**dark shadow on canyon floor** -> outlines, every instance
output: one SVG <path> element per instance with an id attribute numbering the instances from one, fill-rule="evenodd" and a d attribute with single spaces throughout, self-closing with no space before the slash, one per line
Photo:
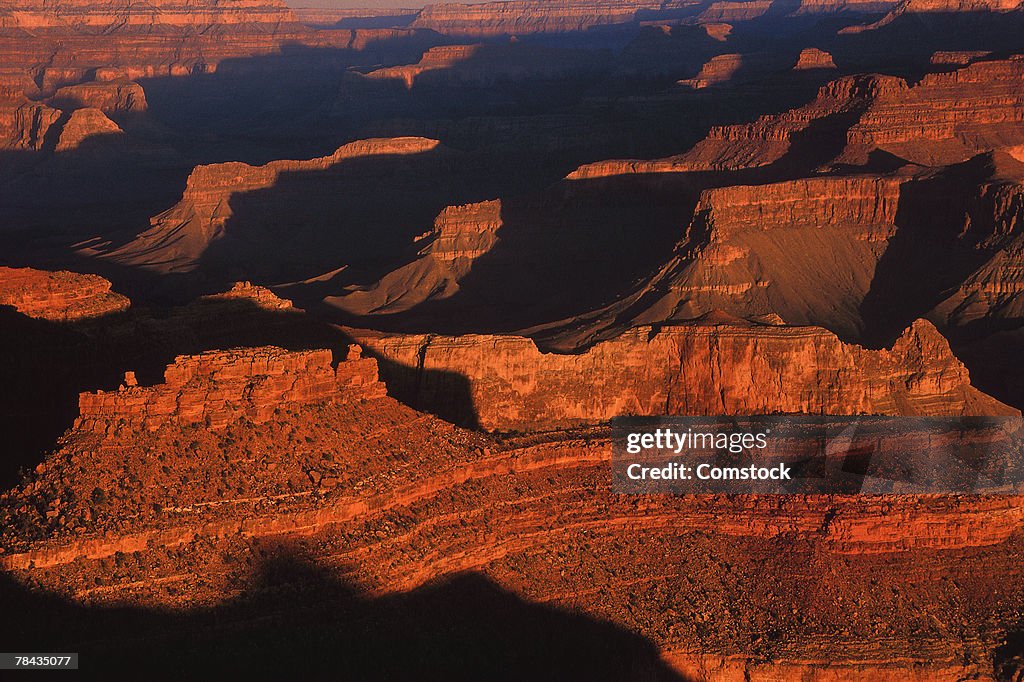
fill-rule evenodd
<path id="1" fill-rule="evenodd" d="M 19 584 L 9 576 L 0 575 L 0 599 L 7 615 L 0 624 L 0 644 L 9 651 L 72 651 L 80 653 L 80 673 L 88 679 L 207 679 L 414 680 L 460 681 L 585 680 L 616 682 L 685 682 L 662 661 L 653 643 L 619 626 L 551 606 L 531 603 L 477 574 L 459 574 L 405 593 L 377 597 L 368 595 L 316 565 L 285 553 L 264 559 L 245 592 L 215 607 L 176 611 L 132 607 L 86 606 Z"/>

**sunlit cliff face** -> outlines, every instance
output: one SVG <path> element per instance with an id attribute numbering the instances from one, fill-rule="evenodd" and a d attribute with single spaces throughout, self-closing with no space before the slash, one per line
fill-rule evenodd
<path id="1" fill-rule="evenodd" d="M 1012 2 L 929 3 L 864 0 L 769 2 L 532 0 L 402 7 L 404 3 L 287 5 L 276 0 L 121 2 L 0 0 L 0 597 L 12 615 L 0 627 L 0 650 L 80 652 L 83 670 L 136 678 L 304 674 L 311 679 L 880 680 L 1013 680 L 1020 677 L 1024 503 L 1011 475 L 1018 457 L 1011 437 L 976 435 L 1007 468 L 1005 480 L 977 470 L 990 494 L 868 495 L 620 494 L 611 486 L 618 418 L 875 415 L 949 419 L 945 433 L 904 424 L 870 446 L 829 452 L 850 469 L 873 451 L 907 462 L 965 439 L 970 418 L 1020 419 L 1024 306 L 1024 13 Z"/>

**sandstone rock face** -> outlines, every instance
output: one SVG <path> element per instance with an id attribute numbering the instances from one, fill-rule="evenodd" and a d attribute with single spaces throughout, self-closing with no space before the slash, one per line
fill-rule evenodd
<path id="1" fill-rule="evenodd" d="M 521 35 L 536 33 L 561 33 L 576 32 L 640 21 L 670 20 L 682 16 L 696 15 L 695 22 L 702 23 L 740 22 L 761 18 L 768 12 L 771 3 L 763 0 L 701 2 L 694 0 L 671 0 L 656 2 L 645 0 L 562 0 L 558 2 L 538 2 L 534 0 L 514 0 L 510 2 L 491 2 L 471 5 L 445 4 L 428 5 L 417 16 L 410 26 L 433 30 L 443 34 L 467 36 Z M 843 12 L 881 12 L 894 8 L 895 0 L 815 0 L 802 3 L 792 11 L 795 15 L 828 14 Z"/>
<path id="2" fill-rule="evenodd" d="M 165 0 L 144 4 L 123 0 L 107 3 L 79 0 L 57 4 L 42 0 L 6 0 L 0 4 L 0 25 L 7 30 L 0 38 L 0 51 L 9 57 L 8 68 L 35 73 L 41 89 L 47 95 L 62 87 L 94 80 L 103 81 L 212 71 L 223 58 L 274 52 L 285 41 L 317 41 L 317 34 L 299 24 L 284 3 L 277 0 L 214 0 L 195 2 Z M 337 38 L 351 39 L 351 32 Z"/>
<path id="3" fill-rule="evenodd" d="M 280 23 L 295 22 L 294 16 L 283 3 L 272 0 L 212 0 L 203 3 L 185 2 L 178 0 L 157 0 L 144 5 L 127 0 L 105 3 L 88 0 L 74 0 L 62 2 L 59 7 L 44 0 L 5 0 L 0 6 L 0 22 L 3 27 L 37 31 L 67 30 L 124 31 L 142 30 L 149 31 L 156 27 L 200 29 L 213 25 L 247 24 L 274 27 Z"/>
<path id="4" fill-rule="evenodd" d="M 943 65 L 966 66 L 991 54 L 991 52 L 985 50 L 969 51 L 962 51 L 958 50 L 952 51 L 943 50 L 934 52 L 930 60 L 931 64 Z"/>
<path id="5" fill-rule="evenodd" d="M 688 85 L 696 90 L 713 85 L 728 82 L 744 65 L 744 56 L 739 54 L 724 54 L 715 57 L 704 65 L 698 75 L 691 79 L 680 81 L 680 84 Z"/>
<path id="6" fill-rule="evenodd" d="M 735 23 L 752 20 L 760 17 L 767 13 L 772 3 L 768 0 L 737 1 L 733 0 L 719 0 L 711 3 L 700 15 L 700 22 L 720 22 Z"/>
<path id="7" fill-rule="evenodd" d="M 964 67 L 951 72 L 927 74 L 913 87 L 901 78 L 879 75 L 842 77 L 823 86 L 814 101 L 781 114 L 762 116 L 753 123 L 711 127 L 705 139 L 683 154 L 651 161 L 602 161 L 580 167 L 567 177 L 579 179 L 625 174 L 739 169 L 766 166 L 779 160 L 791 149 L 793 138 L 814 123 L 828 130 L 840 119 L 851 119 L 835 132 L 845 134 L 846 142 L 831 163 L 865 165 L 871 153 L 881 150 L 907 161 L 932 167 L 963 162 L 980 153 L 1009 150 L 1024 144 L 1024 87 L 1024 60 L 1015 57 L 1003 60 L 971 61 Z"/>
<path id="8" fill-rule="evenodd" d="M 98 109 L 92 108 L 74 110 L 61 129 L 55 148 L 56 152 L 64 152 L 77 149 L 85 143 L 94 139 L 105 144 L 119 139 L 123 133 L 121 128 Z"/>
<path id="9" fill-rule="evenodd" d="M 730 22 L 739 22 L 755 20 L 766 16 L 772 8 L 772 3 L 762 0 L 718 0 L 710 2 L 697 19 L 702 23 L 719 21 Z M 896 0 L 801 0 L 795 8 L 790 12 L 790 16 L 826 15 L 842 13 L 871 13 L 884 12 L 894 7 Z"/>
<path id="10" fill-rule="evenodd" d="M 38 150 L 42 148 L 51 127 L 58 123 L 61 117 L 61 111 L 44 104 L 30 101 L 22 95 L 0 102 L 0 148 L 15 150 Z"/>
<path id="11" fill-rule="evenodd" d="M 452 297 L 459 289 L 459 281 L 469 273 L 475 260 L 490 251 L 498 240 L 498 232 L 502 225 L 500 199 L 469 205 L 448 207 L 437 217 L 433 230 L 420 236 L 417 241 L 424 244 L 414 262 L 393 271 L 377 282 L 367 287 L 355 288 L 345 296 L 329 297 L 324 301 L 355 315 L 385 314 L 404 311 L 429 300 L 441 300 Z"/>
<path id="12" fill-rule="evenodd" d="M 76 428 L 110 435 L 124 425 L 136 423 L 153 432 L 172 420 L 181 425 L 204 424 L 213 429 L 223 429 L 231 420 L 243 417 L 257 423 L 267 422 L 281 405 L 330 400 L 340 395 L 346 400 L 379 398 L 385 395 L 385 387 L 377 380 L 376 361 L 370 358 L 355 358 L 331 368 L 331 351 L 289 352 L 279 348 L 268 347 L 230 351 L 213 351 L 196 356 L 180 356 L 165 372 L 165 383 L 153 387 L 123 386 L 119 392 L 82 393 L 79 400 L 80 412 Z"/>
<path id="13" fill-rule="evenodd" d="M 891 24 L 901 17 L 921 13 L 946 13 L 950 14 L 963 13 L 996 12 L 1008 12 L 1020 9 L 1021 5 L 1020 0 L 902 0 L 879 20 L 866 25 L 846 27 L 840 33 L 853 34 L 879 29 Z"/>
<path id="14" fill-rule="evenodd" d="M 482 45 L 456 45 L 440 46 L 432 48 L 425 53 L 418 64 L 383 68 L 374 71 L 367 75 L 375 79 L 397 79 L 402 81 L 408 88 L 412 87 L 418 77 L 429 72 L 439 70 L 449 70 L 459 64 L 471 59 L 481 51 Z"/>
<path id="15" fill-rule="evenodd" d="M 801 51 L 794 69 L 799 70 L 822 69 L 835 69 L 836 66 L 831 55 L 827 52 L 814 48 L 806 48 Z"/>
<path id="16" fill-rule="evenodd" d="M 568 179 L 589 179 L 627 174 L 733 170 L 767 166 L 781 159 L 791 150 L 793 139 L 813 124 L 822 127 L 830 127 L 827 122 L 838 118 L 856 116 L 884 93 L 901 92 L 906 89 L 905 81 L 893 77 L 870 75 L 846 77 L 830 82 L 822 87 L 812 101 L 805 105 L 780 114 L 762 116 L 752 123 L 712 127 L 705 138 L 691 149 L 679 155 L 650 161 L 621 160 L 596 162 L 582 166 L 568 175 Z"/>
<path id="17" fill-rule="evenodd" d="M 99 110 L 108 115 L 126 112 L 140 112 L 146 110 L 147 104 L 144 91 L 138 83 L 122 79 L 108 81 L 95 81 L 60 87 L 53 96 L 51 102 L 64 109 L 90 108 Z"/>
<path id="18" fill-rule="evenodd" d="M 65 271 L 51 272 L 22 268 L 0 267 L 0 305 L 12 307 L 21 313 L 30 317 L 52 321 L 70 321 L 106 315 L 126 310 L 131 303 L 126 297 L 111 291 L 111 283 L 99 276 L 74 273 Z"/>
<path id="19" fill-rule="evenodd" d="M 849 160 L 862 159 L 872 149 L 882 149 L 913 162 L 929 165 L 938 165 L 961 162 L 979 153 L 1015 146 L 1024 142 L 1024 87 L 1024 59 L 976 62 L 950 73 L 929 74 L 913 87 L 894 88 L 881 92 L 857 123 L 850 128 L 847 136 L 848 148 L 843 157 Z"/>
<path id="20" fill-rule="evenodd" d="M 234 195 L 272 187 L 282 175 L 330 169 L 349 160 L 386 156 L 400 156 L 425 153 L 438 148 L 439 144 L 436 140 L 409 137 L 405 138 L 364 140 L 341 146 L 333 155 L 301 161 L 283 160 L 256 167 L 239 162 L 199 166 L 190 174 L 181 201 L 173 207 L 151 219 L 152 227 L 124 246 L 108 254 L 108 258 L 118 263 L 165 272 L 187 272 L 195 269 L 210 245 L 223 237 L 225 226 L 233 214 L 231 200 Z"/>
<path id="21" fill-rule="evenodd" d="M 847 338 L 857 338 L 864 328 L 862 304 L 874 282 L 878 264 L 898 230 L 897 222 L 903 181 L 897 177 L 860 176 L 850 177 L 827 176 L 760 185 L 711 188 L 700 193 L 684 235 L 674 252 L 645 282 L 614 303 L 577 320 L 576 329 L 562 334 L 555 346 L 567 350 L 590 339 L 611 337 L 627 317 L 634 324 L 655 324 L 665 320 L 689 320 L 720 310 L 741 319 L 773 314 L 789 324 L 823 326 Z"/>
<path id="22" fill-rule="evenodd" d="M 80 394 L 80 415 L 59 444 L 60 454 L 36 467 L 33 479 L 5 501 L 47 498 L 38 517 L 39 529 L 55 535 L 122 526 L 126 509 L 131 507 L 149 527 L 174 519 L 174 514 L 226 505 L 275 504 L 274 499 L 306 498 L 312 489 L 326 492 L 359 471 L 395 476 L 400 466 L 389 472 L 387 462 L 395 457 L 428 456 L 440 463 L 480 439 L 408 409 L 387 397 L 373 358 L 363 358 L 357 345 L 349 348 L 347 357 L 333 368 L 330 350 L 291 351 L 269 346 L 179 356 L 166 370 L 163 383 L 141 387 L 131 371 L 118 391 Z M 74 470 L 91 471 L 90 476 L 66 478 L 61 472 L 65 455 L 75 461 Z"/>
<path id="23" fill-rule="evenodd" d="M 959 289 L 937 307 L 935 312 L 942 315 L 945 324 L 958 327 L 966 326 L 979 320 L 996 318 L 1013 319 L 1024 317 L 1024 272 L 1020 260 L 1024 246 L 1024 186 L 1019 182 L 995 182 L 984 184 L 965 222 L 965 227 L 977 231 L 979 241 L 978 250 L 989 253 L 983 264 L 966 278 Z"/>
<path id="24" fill-rule="evenodd" d="M 222 62 L 271 55 L 280 55 L 285 45 L 314 49 L 359 50 L 383 41 L 408 39 L 414 32 L 401 29 L 375 29 L 319 32 L 300 24 L 281 0 L 159 0 L 155 2 L 73 0 L 56 4 L 45 0 L 3 0 L 0 7 L 0 149 L 41 150 L 47 127 L 62 116 L 56 109 L 96 108 L 109 115 L 146 110 L 147 98 L 136 81 L 149 78 L 213 74 Z"/>
<path id="25" fill-rule="evenodd" d="M 206 300 L 225 301 L 233 301 L 242 300 L 251 302 L 261 309 L 275 311 L 290 311 L 295 309 L 291 301 L 278 297 L 270 289 L 246 281 L 233 283 L 231 289 L 226 292 L 205 297 Z"/>
<path id="26" fill-rule="evenodd" d="M 1017 412 L 971 388 L 967 372 L 932 325 L 919 320 L 889 350 L 873 351 L 845 344 L 824 329 L 708 323 L 636 329 L 575 355 L 543 354 L 530 339 L 513 337 L 359 336 L 361 343 L 382 357 L 417 371 L 406 375 L 407 385 L 391 387 L 408 393 L 417 404 L 435 404 L 451 390 L 449 373 L 466 376 L 475 416 L 485 429 L 530 430 L 597 422 L 624 415 L 750 414 L 765 413 L 953 415 L 962 414 L 1013 414 Z"/>
<path id="27" fill-rule="evenodd" d="M 894 176 L 822 177 L 754 186 L 712 188 L 701 193 L 685 236 L 673 257 L 644 285 L 593 317 L 596 330 L 628 309 L 634 323 L 651 324 L 667 319 L 688 320 L 718 309 L 741 318 L 775 313 L 788 323 L 821 325 L 847 338 L 862 338 L 865 333 L 895 334 L 878 326 L 892 324 L 891 318 L 906 314 L 897 302 L 888 302 L 883 309 L 866 306 L 898 266 L 917 272 L 919 302 L 907 305 L 938 324 L 943 333 L 957 335 L 953 329 L 990 316 L 1016 320 L 1014 254 L 1021 227 L 1019 164 L 1006 154 L 970 162 L 987 180 L 972 179 L 955 170 L 945 180 Z M 922 249 L 931 249 L 932 262 L 916 262 Z M 947 302 L 932 310 L 937 301 L 948 298 Z"/>
<path id="28" fill-rule="evenodd" d="M 901 185 L 898 179 L 863 176 L 852 178 L 823 177 L 752 187 L 725 187 L 703 191 L 688 228 L 686 246 L 682 246 L 675 263 L 666 265 L 643 290 L 650 295 L 657 291 L 665 292 L 650 310 L 682 317 L 695 317 L 719 308 L 740 316 L 775 313 L 791 324 L 818 324 L 853 334 L 860 326 L 858 308 L 872 283 L 877 263 L 897 229 L 896 224 Z"/>
<path id="29" fill-rule="evenodd" d="M 554 3 L 540 3 L 529 0 L 513 0 L 509 2 L 493 2 L 469 5 L 447 4 L 427 5 L 412 22 L 413 27 L 434 30 L 443 34 L 475 36 L 513 35 L 535 33 L 560 33 L 586 30 L 597 26 L 626 23 L 634 20 L 640 11 L 656 12 L 684 8 L 698 3 L 687 0 L 652 1 L 648 0 L 609 0 L 595 2 L 591 0 L 564 0 Z"/>
<path id="30" fill-rule="evenodd" d="M 472 571 L 533 602 L 548 603 L 634 629 L 650 640 L 678 675 L 703 674 L 719 680 L 818 678 L 885 680 L 991 678 L 992 654 L 1004 635 L 989 619 L 1024 602 L 1018 583 L 1022 498 L 667 496 L 638 498 L 611 494 L 607 474 L 612 444 L 601 431 L 504 439 L 472 436 L 382 400 L 344 406 L 363 428 L 379 428 L 369 440 L 346 428 L 324 434 L 311 426 L 308 412 L 283 410 L 278 423 L 240 424 L 222 436 L 202 429 L 161 434 L 184 440 L 186 453 L 151 456 L 155 440 L 123 440 L 119 449 L 106 451 L 85 436 L 70 433 L 60 454 L 83 468 L 71 479 L 58 477 L 57 457 L 41 466 L 17 494 L 4 496 L 0 514 L 12 505 L 30 505 L 47 525 L 47 537 L 8 545 L 0 563 L 12 580 L 30 580 L 84 604 L 143 604 L 166 607 L 211 606 L 235 595 L 266 596 L 283 585 L 262 586 L 245 573 L 254 558 L 298 542 L 321 574 L 349 576 L 361 590 L 380 597 L 404 593 Z M 421 440 L 414 446 L 393 428 L 398 418 Z M 774 633 L 769 652 L 756 643 L 767 623 Z M 329 430 L 338 422 L 330 408 L 314 413 Z M 334 609 L 331 593 L 318 588 L 314 603 Z M 278 445 L 286 433 L 316 452 Z M 305 585 L 289 583 L 289 607 Z M 688 585 L 688 590 L 657 587 L 663 581 Z M 90 500 L 81 506 L 68 491 Z M 223 622 L 242 622 L 225 612 Z M 321 460 L 320 448 L 336 457 Z M 956 591 L 941 587 L 956 579 Z M 723 629 L 706 627 L 710 618 Z M 798 615 L 813 609 L 814 619 Z"/>

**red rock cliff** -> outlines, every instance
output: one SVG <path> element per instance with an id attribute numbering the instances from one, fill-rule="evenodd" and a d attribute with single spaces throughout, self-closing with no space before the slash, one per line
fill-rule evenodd
<path id="1" fill-rule="evenodd" d="M 67 321 L 100 316 L 125 310 L 131 303 L 126 297 L 111 291 L 111 283 L 99 276 L 60 271 L 52 272 L 21 268 L 0 267 L 0 306 L 9 306 L 30 317 L 54 321 Z"/>
<path id="2" fill-rule="evenodd" d="M 362 343 L 385 358 L 416 370 L 406 380 L 414 383 L 415 398 L 425 404 L 442 399 L 451 386 L 449 374 L 465 376 L 478 421 L 487 429 L 531 430 L 597 422 L 624 415 L 739 414 L 775 413 L 928 415 L 1011 414 L 1016 412 L 971 387 L 966 369 L 951 353 L 945 340 L 929 322 L 918 321 L 888 350 L 872 351 L 846 344 L 824 329 L 710 323 L 635 329 L 577 355 L 543 354 L 529 338 L 467 335 L 460 337 L 359 335 Z"/>
<path id="3" fill-rule="evenodd" d="M 212 351 L 193 356 L 179 356 L 166 370 L 163 384 L 151 387 L 136 387 L 130 374 L 125 385 L 117 392 L 82 393 L 79 399 L 80 414 L 75 428 L 107 433 L 132 422 L 153 431 L 172 421 L 181 424 L 201 423 L 217 429 L 242 416 L 256 423 L 264 422 L 282 405 L 336 399 L 351 400 L 383 397 L 386 388 L 377 380 L 376 360 L 355 356 L 332 369 L 330 350 L 288 352 L 274 347 L 226 351 Z"/>
<path id="4" fill-rule="evenodd" d="M 354 289 L 346 295 L 326 298 L 327 303 L 357 315 L 401 312 L 428 300 L 437 300 L 452 297 L 459 289 L 459 281 L 469 273 L 475 260 L 490 251 L 498 241 L 497 233 L 502 224 L 500 199 L 468 205 L 447 207 L 437 218 L 433 229 L 417 238 L 425 244 L 414 261 L 389 273 L 373 285 Z"/>
<path id="5" fill-rule="evenodd" d="M 223 236 L 225 225 L 232 216 L 231 199 L 233 195 L 271 187 L 282 174 L 326 169 L 350 159 L 378 156 L 420 154 L 436 149 L 440 144 L 435 140 L 413 137 L 362 140 L 344 145 L 328 156 L 305 160 L 279 160 L 258 167 L 235 161 L 196 167 L 189 177 L 181 200 L 173 207 L 151 219 L 152 227 L 124 246 L 110 253 L 108 257 L 120 263 L 167 272 L 188 271 L 195 268 L 199 260 L 210 244 Z"/>
<path id="6" fill-rule="evenodd" d="M 217 25 L 245 24 L 250 26 L 265 25 L 272 29 L 284 22 L 296 22 L 295 16 L 281 0 L 206 0 L 202 2 L 190 2 L 186 0 L 156 0 L 144 3 L 121 0 L 110 2 L 98 2 L 94 0 L 62 0 L 58 3 L 41 0 L 3 0 L 0 4 L 0 27 L 38 31 L 43 30 L 151 31 L 155 28 L 202 28 Z"/>

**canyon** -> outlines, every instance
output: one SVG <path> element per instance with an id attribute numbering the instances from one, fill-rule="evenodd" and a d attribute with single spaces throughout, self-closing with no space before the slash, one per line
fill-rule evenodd
<path id="1" fill-rule="evenodd" d="M 1017 589 L 967 611 L 962 600 L 981 600 L 988 589 L 983 570 L 953 595 L 935 591 L 934 581 L 955 574 L 959 565 L 997 562 L 1012 575 L 1010 548 L 1022 521 L 1019 498 L 890 498 L 626 497 L 610 495 L 602 471 L 611 454 L 607 431 L 598 430 L 501 437 L 477 435 L 406 407 L 385 395 L 373 362 L 352 348 L 332 372 L 329 353 L 253 348 L 176 358 L 163 383 L 148 387 L 128 385 L 113 395 L 83 393 L 80 417 L 52 455 L 3 500 L 28 526 L 0 557 L 4 569 L 94 605 L 123 603 L 184 606 L 250 589 L 245 557 L 300 537 L 304 560 L 339 569 L 375 596 L 418 591 L 425 582 L 473 570 L 542 604 L 553 600 L 601 617 L 613 616 L 621 603 L 632 603 L 630 625 L 659 644 L 663 659 L 679 672 L 714 670 L 722 680 L 767 673 L 756 614 L 766 607 L 788 613 L 769 649 L 782 668 L 808 675 L 826 667 L 881 680 L 899 670 L 880 663 L 870 633 L 890 623 L 888 609 L 925 600 L 929 609 L 890 631 L 883 651 L 899 650 L 934 680 L 978 672 L 997 635 L 984 614 L 1020 603 Z M 853 623 L 839 612 L 817 611 L 813 620 L 799 617 L 796 602 L 809 598 L 805 558 L 813 556 L 814 570 L 829 576 L 812 591 L 824 605 L 840 599 L 859 606 Z M 881 604 L 868 596 L 880 570 L 891 571 L 900 565 L 922 579 Z M 942 623 L 960 617 L 973 636 L 954 657 L 940 652 L 951 643 Z M 731 610 L 715 596 L 738 581 L 754 612 Z M 207 397 L 178 413 L 162 412 L 158 406 L 174 395 Z M 687 589 L 651 592 L 654 566 L 659 583 L 669 570 Z M 848 628 L 827 642 L 809 635 L 831 622 Z M 614 591 L 587 589 L 594 572 L 607 573 Z M 676 557 L 668 566 L 650 547 L 654 539 Z M 728 622 L 730 635 L 701 626 L 711 617 Z M 758 589 L 765 565 L 773 572 L 772 591 Z M 792 556 L 781 565 L 775 553 L 783 540 Z M 543 512 L 529 502 L 536 494 L 547 500 Z M 915 630 L 929 620 L 927 645 Z M 260 457 L 245 456 L 252 443 L 260 443 Z M 204 412 L 211 417 L 205 429 L 194 420 Z M 740 652 L 733 649 L 736 635 L 748 642 Z M 538 583 L 537 572 L 552 576 Z"/>
<path id="2" fill-rule="evenodd" d="M 80 651 L 87 675 L 178 679 L 197 675 L 380 679 L 809 680 L 1018 680 L 1024 668 L 1024 502 L 1020 482 L 1024 323 L 1024 8 L 1015 1 L 516 0 L 376 10 L 287 5 L 280 0 L 0 1 L 0 434 L 0 598 L 13 614 L 0 627 L 9 650 Z M 896 426 L 866 445 L 840 450 L 848 474 L 872 453 L 906 464 L 959 451 L 985 454 L 977 489 L 937 493 L 624 495 L 611 480 L 621 419 L 783 419 L 891 418 Z"/>

